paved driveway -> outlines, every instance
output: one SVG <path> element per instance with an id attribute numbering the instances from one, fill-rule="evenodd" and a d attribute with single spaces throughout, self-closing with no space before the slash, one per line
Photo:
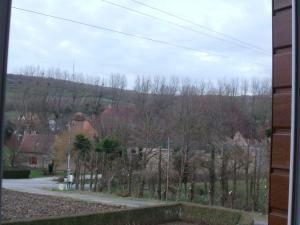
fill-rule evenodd
<path id="1" fill-rule="evenodd" d="M 94 194 L 85 194 L 70 192 L 64 192 L 52 191 L 53 189 L 57 189 L 58 185 L 53 179 L 53 177 L 49 177 L 45 178 L 23 179 L 3 179 L 3 186 L 4 188 L 17 191 L 44 195 L 65 197 L 92 202 L 96 202 L 101 203 L 113 205 L 119 205 L 131 207 L 140 207 L 157 205 L 162 203 L 158 201 L 150 201 L 129 199 L 114 197 L 97 195 L 93 193 Z"/>

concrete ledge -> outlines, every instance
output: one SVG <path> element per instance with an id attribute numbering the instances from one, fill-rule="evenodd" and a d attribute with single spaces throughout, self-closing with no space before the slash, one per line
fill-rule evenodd
<path id="1" fill-rule="evenodd" d="M 180 218 L 184 221 L 189 222 L 198 223 L 202 225 L 253 225 L 253 220 L 249 214 L 243 211 L 235 210 L 219 207 L 214 207 L 188 203 L 183 203 L 181 207 L 182 211 Z"/>
<path id="2" fill-rule="evenodd" d="M 177 221 L 183 221 L 197 223 L 204 225 L 252 225 L 253 221 L 250 215 L 244 212 L 240 211 L 216 207 L 209 207 L 200 205 L 184 203 L 179 203 L 177 204 L 171 204 L 133 209 L 128 209 L 109 212 L 61 217 L 53 217 L 38 219 L 28 219 L 1 223 L 5 225 L 153 225 Z"/>

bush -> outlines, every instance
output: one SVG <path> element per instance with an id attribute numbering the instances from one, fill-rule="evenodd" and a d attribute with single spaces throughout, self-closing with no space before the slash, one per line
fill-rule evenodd
<path id="1" fill-rule="evenodd" d="M 46 171 L 47 173 L 47 170 L 43 169 L 38 169 L 34 168 L 36 169 L 31 169 L 30 176 L 30 178 L 35 178 L 44 177 L 46 175 L 45 172 Z"/>
<path id="2" fill-rule="evenodd" d="M 11 166 L 12 153 L 11 149 L 10 149 L 6 146 L 4 146 L 3 155 L 3 160 L 4 168 L 10 168 Z"/>
<path id="3" fill-rule="evenodd" d="M 30 176 L 30 170 L 28 169 L 5 169 L 3 172 L 3 178 L 6 179 L 28 179 Z"/>
<path id="4" fill-rule="evenodd" d="M 235 225 L 239 224 L 240 225 L 251 225 L 253 224 L 253 220 L 250 215 L 244 212 L 236 210 L 223 208 L 221 207 L 206 206 L 190 203 L 184 203 L 182 206 L 182 215 L 181 219 L 188 222 L 193 222 L 198 223 L 204 225 L 228 225 L 230 224 Z"/>
<path id="5" fill-rule="evenodd" d="M 48 164 L 48 174 L 53 175 L 54 165 L 55 164 L 52 163 Z"/>

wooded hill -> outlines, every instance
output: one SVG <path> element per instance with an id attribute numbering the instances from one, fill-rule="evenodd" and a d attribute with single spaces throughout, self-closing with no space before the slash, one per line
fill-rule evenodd
<path id="1" fill-rule="evenodd" d="M 178 79 L 167 80 L 161 77 L 150 78 L 138 76 L 132 90 L 127 90 L 125 77 L 120 75 L 112 75 L 107 83 L 98 80 L 85 84 L 79 79 L 59 73 L 58 76 L 45 76 L 41 73 L 33 76 L 8 75 L 7 115 L 16 119 L 21 115 L 33 118 L 34 124 L 29 118 L 29 123 L 21 126 L 16 124 L 17 133 L 25 129 L 43 133 L 49 132 L 49 118 L 57 122 L 59 129 L 53 132 L 63 138 L 63 131 L 75 112 L 82 112 L 88 117 L 100 135 L 100 140 L 118 140 L 118 153 L 120 149 L 124 152 L 131 148 L 141 150 L 133 158 L 125 154 L 114 154 L 109 151 L 96 152 L 97 141 L 90 139 L 91 147 L 83 158 L 77 158 L 79 164 L 90 173 L 97 174 L 103 165 L 103 182 L 90 184 L 91 189 L 98 191 L 121 191 L 128 196 L 144 197 L 146 195 L 160 199 L 188 200 L 213 205 L 215 204 L 235 208 L 259 211 L 265 211 L 267 207 L 267 191 L 264 187 L 267 179 L 269 159 L 271 111 L 271 84 L 269 80 L 258 79 L 230 80 L 222 80 L 216 83 L 201 81 L 197 83 Z M 162 148 L 167 148 L 167 140 L 170 140 L 170 146 L 174 152 L 170 160 L 170 177 L 167 179 L 165 157 L 161 156 L 153 163 L 157 166 L 149 170 L 149 155 L 147 149 L 158 149 L 159 155 L 162 155 Z M 109 105 L 111 117 L 98 119 Z M 135 115 L 129 118 L 120 113 L 126 107 Z M 108 160 L 95 166 L 93 159 L 101 158 L 108 156 Z M 68 149 L 64 147 L 57 152 L 61 152 Z M 170 182 L 167 189 L 167 180 Z M 79 168 L 77 174 L 81 173 Z"/>

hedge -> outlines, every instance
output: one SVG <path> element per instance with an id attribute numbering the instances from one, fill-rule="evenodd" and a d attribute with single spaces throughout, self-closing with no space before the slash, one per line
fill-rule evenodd
<path id="1" fill-rule="evenodd" d="M 222 208 L 214 207 L 209 207 L 193 204 L 188 204 L 184 203 L 182 204 L 172 204 L 134 209 L 129 209 L 93 214 L 68 216 L 64 217 L 52 217 L 40 219 L 28 219 L 2 223 L 6 225 L 153 225 L 167 223 L 177 221 L 182 221 L 195 223 L 203 225 L 253 225 L 253 220 L 250 215 L 244 212 Z"/>
<path id="2" fill-rule="evenodd" d="M 29 178 L 30 174 L 30 170 L 28 169 L 4 169 L 3 174 L 3 178 L 6 179 L 24 179 Z"/>
<path id="3" fill-rule="evenodd" d="M 181 218 L 183 221 L 190 222 L 194 222 L 198 223 L 202 225 L 231 225 L 229 224 L 236 225 L 252 225 L 253 223 L 253 219 L 248 213 L 236 210 L 228 209 L 220 207 L 203 206 L 198 204 L 184 203 L 182 207 L 182 213 Z"/>

